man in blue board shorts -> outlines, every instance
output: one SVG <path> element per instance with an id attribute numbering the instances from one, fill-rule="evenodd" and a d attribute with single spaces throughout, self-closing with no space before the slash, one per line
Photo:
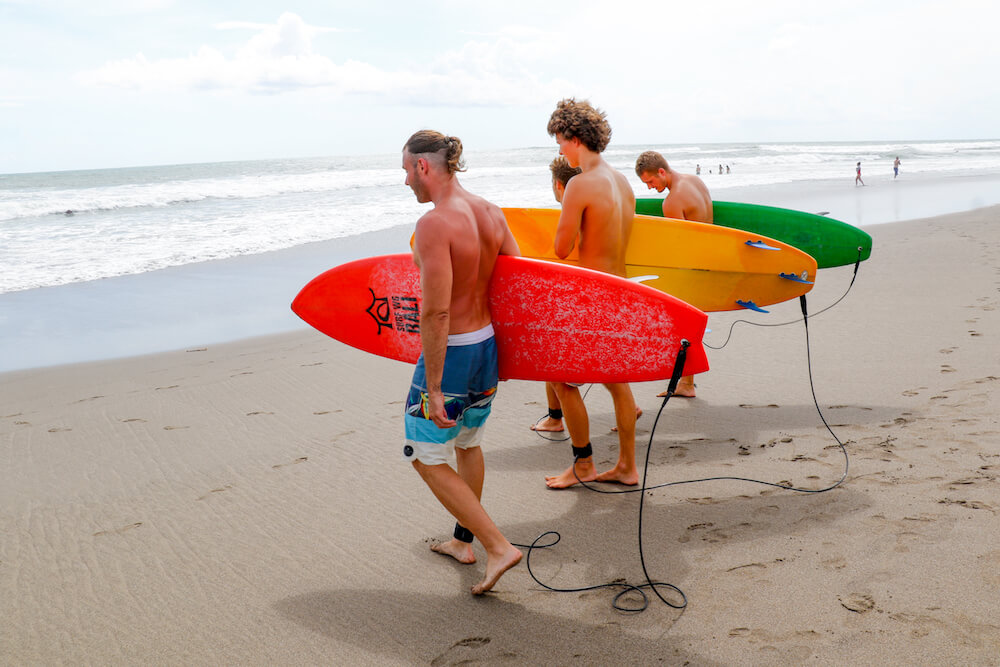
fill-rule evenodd
<path id="1" fill-rule="evenodd" d="M 418 460 L 427 465 L 447 464 L 451 448 L 469 449 L 480 445 L 486 420 L 491 411 L 491 405 L 498 385 L 497 350 L 491 324 L 476 332 L 449 335 L 441 386 L 446 414 L 456 425 L 449 428 L 439 428 L 431 418 L 425 366 L 422 355 L 418 361 L 406 403 L 405 420 L 406 444 L 403 457 L 409 461 Z"/>
<path id="2" fill-rule="evenodd" d="M 411 136 L 402 150 L 402 166 L 406 173 L 406 182 L 420 203 L 432 202 L 435 206 L 417 221 L 412 254 L 420 272 L 422 299 L 420 318 L 421 353 L 409 393 L 405 416 L 406 442 L 402 451 L 437 498 L 457 521 L 453 539 L 430 547 L 465 564 L 476 561 L 471 545 L 473 536 L 479 539 L 488 555 L 484 578 L 471 589 L 476 596 L 490 590 L 504 573 L 521 560 L 523 554 L 504 537 L 480 503 L 484 479 L 484 461 L 479 441 L 497 385 L 497 357 L 486 290 L 499 254 L 519 255 L 519 250 L 500 208 L 462 188 L 455 173 L 463 170 L 461 140 L 425 129 Z M 455 450 L 457 471 L 446 462 L 451 449 Z"/>

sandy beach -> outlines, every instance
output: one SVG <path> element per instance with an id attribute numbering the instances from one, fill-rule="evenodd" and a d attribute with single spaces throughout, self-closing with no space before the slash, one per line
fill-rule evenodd
<path id="1" fill-rule="evenodd" d="M 1000 495 L 1000 347 L 1000 206 L 934 218 L 869 226 L 875 248 L 843 302 L 809 320 L 808 340 L 802 322 L 774 328 L 736 324 L 728 345 L 708 353 L 713 370 L 698 379 L 699 398 L 668 402 L 651 440 L 649 486 L 715 476 L 738 476 L 819 489 L 840 479 L 845 457 L 813 404 L 809 368 L 823 417 L 850 454 L 845 484 L 827 493 L 805 494 L 745 482 L 717 481 L 657 488 L 645 497 L 642 542 L 649 576 L 682 589 L 689 604 L 681 611 L 652 598 L 646 611 L 630 615 L 612 608 L 613 590 L 550 592 L 531 579 L 524 560 L 482 598 L 467 592 L 482 575 L 482 563 L 462 565 L 431 552 L 428 544 L 448 536 L 454 523 L 401 456 L 403 399 L 412 368 L 356 351 L 310 330 L 145 356 L 0 373 L 0 660 L 3 664 L 326 665 L 580 664 L 589 665 L 1000 664 Z M 524 544 L 551 530 L 563 537 L 558 546 L 531 554 L 532 571 L 549 587 L 573 588 L 619 581 L 645 583 L 638 551 L 638 494 L 602 495 L 581 488 L 551 492 L 543 479 L 569 464 L 569 444 L 543 441 L 527 427 L 545 412 L 542 385 L 510 382 L 502 384 L 487 431 L 484 505 L 510 540 Z M 587 396 L 596 459 L 605 468 L 617 457 L 610 396 L 597 386 Z M 798 301 L 773 306 L 771 314 L 712 313 L 706 342 L 720 347 L 735 321 L 792 322 L 801 317 Z M 837 301 L 850 285 L 853 267 L 823 270 L 807 300 L 812 314 Z M 638 425 L 638 456 L 645 457 L 662 385 L 640 384 L 633 389 L 644 414 Z"/>

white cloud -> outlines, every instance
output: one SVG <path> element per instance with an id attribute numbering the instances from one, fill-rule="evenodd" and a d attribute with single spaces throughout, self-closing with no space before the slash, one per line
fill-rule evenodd
<path id="1" fill-rule="evenodd" d="M 559 55 L 559 41 L 544 33 L 528 29 L 506 29 L 483 40 L 470 41 L 455 50 L 440 54 L 427 63 L 414 63 L 411 69 L 386 70 L 365 62 L 350 60 L 340 64 L 313 50 L 313 37 L 319 33 L 340 30 L 307 25 L 297 14 L 284 13 L 275 24 L 228 22 L 216 25 L 220 29 L 252 29 L 258 32 L 229 56 L 213 46 L 203 45 L 196 53 L 185 58 L 150 59 L 141 53 L 132 58 L 108 62 L 98 69 L 78 73 L 78 81 L 88 86 L 141 90 L 231 91 L 272 94 L 311 88 L 324 88 L 340 95 L 365 95 L 385 103 L 469 106 L 501 106 L 549 101 L 568 85 L 564 80 L 546 80 L 538 75 L 539 63 Z"/>

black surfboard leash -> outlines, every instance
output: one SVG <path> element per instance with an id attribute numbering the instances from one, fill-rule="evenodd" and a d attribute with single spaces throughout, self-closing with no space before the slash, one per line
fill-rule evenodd
<path id="1" fill-rule="evenodd" d="M 653 581 L 646 567 L 643 540 L 644 499 L 647 491 L 673 486 L 713 481 L 740 481 L 768 486 L 801 493 L 816 494 L 830 491 L 843 484 L 849 473 L 849 456 L 845 446 L 824 417 L 816 395 L 811 360 L 811 348 L 808 324 L 809 319 L 806 296 L 802 294 L 799 298 L 806 337 L 806 351 L 808 375 L 813 402 L 822 422 L 837 444 L 844 457 L 844 470 L 837 481 L 821 489 L 808 489 L 787 484 L 736 476 L 716 476 L 663 483 L 651 486 L 647 484 L 649 461 L 654 437 L 660 418 L 682 375 L 688 341 L 683 341 L 675 363 L 674 372 L 663 401 L 658 411 L 651 430 L 647 447 L 640 487 L 635 489 L 619 490 L 608 490 L 599 488 L 577 478 L 578 483 L 590 491 L 605 494 L 640 493 L 638 520 L 638 545 L 640 560 L 646 582 L 641 584 L 630 584 L 626 582 L 616 582 L 576 588 L 559 588 L 543 583 L 532 570 L 531 557 L 534 549 L 554 547 L 562 538 L 558 531 L 548 531 L 540 535 L 529 545 L 514 545 L 528 550 L 526 562 L 529 574 L 535 582 L 544 588 L 556 592 L 579 592 L 607 588 L 623 588 L 612 601 L 614 608 L 624 612 L 636 613 L 644 611 L 648 606 L 650 600 L 643 589 L 651 589 L 661 601 L 671 608 L 682 609 L 687 606 L 687 597 L 679 587 L 669 583 Z M 623 606 L 622 597 L 633 591 L 641 597 L 641 604 L 637 606 Z M 680 597 L 679 602 L 672 602 L 659 593 L 661 587 L 674 592 Z M 545 538 L 553 535 L 554 541 L 540 544 Z M 854 272 L 856 278 L 859 260 Z M 574 458 L 574 475 L 576 470 Z"/>
<path id="2" fill-rule="evenodd" d="M 778 323 L 769 323 L 755 322 L 743 319 L 738 319 L 731 323 L 726 339 L 720 346 L 713 346 L 706 343 L 704 347 L 715 350 L 720 350 L 727 346 L 731 339 L 735 326 L 740 323 L 744 323 L 752 326 L 765 327 L 774 327 L 787 326 L 804 320 L 798 319 L 786 322 Z M 840 303 L 850 292 L 855 282 L 862 259 L 861 258 L 862 249 L 858 247 L 858 258 L 855 263 L 851 280 L 847 288 L 843 294 L 832 303 L 813 314 L 813 318 L 831 309 Z M 801 294 L 800 299 L 805 296 Z"/>

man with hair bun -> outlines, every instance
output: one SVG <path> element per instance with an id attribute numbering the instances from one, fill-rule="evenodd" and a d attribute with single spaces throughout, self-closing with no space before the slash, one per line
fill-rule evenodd
<path id="1" fill-rule="evenodd" d="M 555 253 L 560 258 L 565 258 L 578 246 L 580 265 L 625 277 L 625 251 L 630 237 L 635 207 L 635 197 L 625 177 L 610 166 L 601 155 L 610 141 L 611 129 L 603 112 L 584 101 L 568 98 L 560 101 L 550 118 L 547 130 L 555 138 L 570 167 L 580 167 L 581 173 L 568 181 L 562 200 L 562 208 L 555 238 Z M 619 457 L 614 469 L 598 474 L 595 468 L 589 434 L 589 418 L 578 388 L 565 383 L 554 383 L 555 388 L 572 442 L 574 463 L 563 473 L 545 478 L 547 486 L 556 489 L 567 488 L 581 481 L 603 481 L 634 485 L 639 482 L 635 458 L 636 405 L 629 385 L 625 383 L 605 384 L 613 399 L 619 438 Z"/>
<path id="2" fill-rule="evenodd" d="M 441 503 L 457 519 L 453 539 L 431 546 L 432 550 L 467 564 L 476 562 L 471 543 L 474 537 L 479 538 L 488 556 L 484 578 L 470 589 L 476 596 L 490 590 L 506 571 L 521 561 L 522 553 L 504 537 L 480 503 L 484 479 L 484 461 L 480 445 L 485 425 L 498 384 L 496 347 L 487 297 L 488 284 L 499 254 L 520 255 L 518 246 L 499 207 L 463 189 L 455 174 L 463 169 L 461 140 L 425 129 L 412 135 L 401 152 L 407 183 L 420 203 L 432 202 L 435 206 L 417 221 L 412 254 L 419 269 L 422 294 L 420 329 L 422 352 L 416 366 L 406 403 L 404 419 L 406 441 L 402 452 Z M 456 453 L 457 471 L 447 464 L 452 449 Z"/>
<path id="3" fill-rule="evenodd" d="M 661 193 L 666 189 L 670 191 L 661 204 L 664 217 L 712 224 L 714 221 L 712 200 L 707 187 L 699 176 L 677 172 L 671 168 L 661 153 L 654 151 L 644 151 L 637 159 L 635 167 L 636 174 L 647 187 Z M 694 377 L 689 375 L 681 378 L 675 390 L 674 396 L 694 398 L 696 394 Z M 657 396 L 664 397 L 667 392 L 662 392 Z"/>

